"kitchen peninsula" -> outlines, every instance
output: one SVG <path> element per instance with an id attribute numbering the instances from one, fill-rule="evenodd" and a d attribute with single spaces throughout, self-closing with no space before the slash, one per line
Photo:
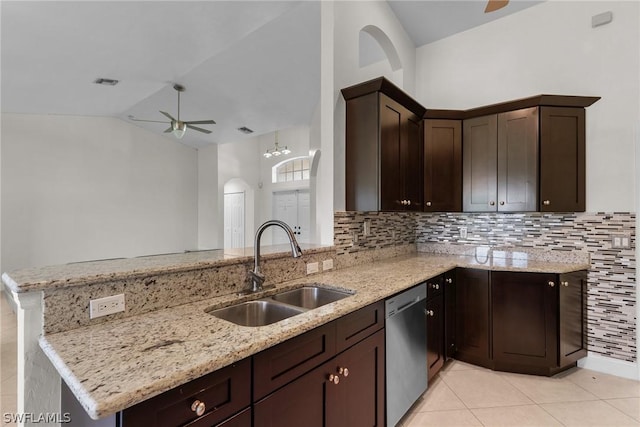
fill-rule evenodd
<path id="1" fill-rule="evenodd" d="M 3 279 L 11 288 L 18 300 L 30 295 L 41 300 L 44 312 L 41 322 L 39 345 L 55 368 L 48 375 L 59 374 L 90 416 L 95 419 L 109 416 L 187 382 L 224 367 L 388 297 L 430 278 L 459 267 L 482 270 L 562 274 L 589 269 L 589 257 L 581 252 L 554 252 L 526 249 L 436 245 L 421 245 L 417 253 L 414 247 L 386 251 L 384 255 L 357 258 L 336 254 L 334 247 L 307 250 L 301 260 L 294 260 L 284 253 L 266 256 L 264 265 L 267 278 L 276 287 L 256 295 L 236 297 L 238 286 L 244 286 L 243 277 L 252 258 L 225 259 L 213 261 L 193 260 L 206 255 L 175 255 L 171 266 L 141 266 L 159 262 L 146 259 L 133 260 L 138 266 L 114 268 L 120 261 L 105 261 L 100 274 L 83 276 L 79 274 L 64 276 L 65 268 L 74 269 L 79 265 L 4 274 Z M 341 300 L 270 325 L 256 328 L 241 327 L 206 314 L 207 310 L 269 295 L 310 283 L 347 290 L 355 294 Z M 126 294 L 127 312 L 90 321 L 88 313 L 88 300 L 122 291 Z M 305 276 L 305 263 L 334 259 L 336 270 Z M 41 390 L 25 390 L 25 395 L 36 396 Z M 33 407 L 27 410 L 38 412 L 46 409 Z"/>

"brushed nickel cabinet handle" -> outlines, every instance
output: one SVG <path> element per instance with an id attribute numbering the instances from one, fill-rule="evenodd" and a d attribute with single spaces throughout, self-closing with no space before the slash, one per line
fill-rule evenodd
<path id="1" fill-rule="evenodd" d="M 495 206 L 495 201 L 491 201 L 488 203 L 492 206 Z"/>
<path id="2" fill-rule="evenodd" d="M 555 285 L 556 284 L 552 281 L 549 281 L 548 284 L 550 287 L 554 287 Z"/>
<path id="3" fill-rule="evenodd" d="M 543 205 L 548 206 L 551 204 L 550 201 L 551 200 L 544 200 L 543 203 Z"/>
<path id="4" fill-rule="evenodd" d="M 562 286 L 567 287 L 569 286 L 569 282 L 567 281 L 562 281 L 561 284 Z"/>
<path id="5" fill-rule="evenodd" d="M 500 205 L 504 205 L 505 203 L 506 202 L 502 201 L 501 200 Z"/>
<path id="6" fill-rule="evenodd" d="M 349 372 L 348 368 L 344 367 L 340 367 L 339 366 L 338 371 L 339 374 L 345 376 L 343 377 L 348 377 L 349 373 Z"/>
<path id="7" fill-rule="evenodd" d="M 339 382 L 340 380 L 338 375 L 330 374 L 329 373 L 328 380 L 328 381 L 336 385 L 340 383 Z"/>
<path id="8" fill-rule="evenodd" d="M 206 406 L 204 402 L 197 400 L 196 400 L 192 403 L 191 408 L 191 410 L 196 413 L 197 416 L 201 416 L 205 413 L 206 409 Z"/>
<path id="9" fill-rule="evenodd" d="M 451 284 L 453 282 L 452 278 L 445 278 L 445 282 L 449 284 Z"/>
<path id="10" fill-rule="evenodd" d="M 427 201 L 426 204 L 426 206 L 430 207 L 432 205 L 431 201 Z"/>

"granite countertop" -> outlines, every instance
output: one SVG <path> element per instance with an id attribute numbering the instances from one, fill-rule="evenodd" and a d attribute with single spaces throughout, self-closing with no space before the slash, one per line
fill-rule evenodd
<path id="1" fill-rule="evenodd" d="M 496 270 L 563 273 L 588 269 L 590 264 L 583 262 L 570 262 L 534 261 L 519 257 L 503 258 L 492 256 L 439 255 L 419 253 L 314 275 L 280 284 L 275 288 L 250 297 L 254 299 L 311 283 L 355 291 L 354 295 L 327 305 L 270 325 L 261 327 L 242 327 L 206 314 L 205 309 L 219 307 L 242 301 L 240 297 L 229 295 L 179 306 L 123 319 L 40 337 L 40 346 L 89 415 L 95 419 L 107 416 L 143 401 L 170 389 L 235 362 L 358 309 L 404 290 L 420 282 L 459 266 Z"/>

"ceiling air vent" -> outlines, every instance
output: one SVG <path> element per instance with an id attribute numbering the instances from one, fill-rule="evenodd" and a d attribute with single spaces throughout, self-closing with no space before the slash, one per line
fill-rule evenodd
<path id="1" fill-rule="evenodd" d="M 237 129 L 237 130 L 245 134 L 250 134 L 255 132 L 247 127 L 244 126 Z"/>
<path id="2" fill-rule="evenodd" d="M 117 83 L 118 85 L 119 80 L 103 78 L 97 78 L 94 82 L 94 83 L 102 85 L 115 86 Z"/>

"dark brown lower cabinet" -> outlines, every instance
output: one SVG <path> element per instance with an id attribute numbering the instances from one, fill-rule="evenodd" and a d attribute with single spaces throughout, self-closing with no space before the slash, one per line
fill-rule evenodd
<path id="1" fill-rule="evenodd" d="M 254 405 L 254 427 L 299 426 L 337 427 L 384 426 L 384 331 L 381 330 L 292 382 L 269 395 Z"/>
<path id="2" fill-rule="evenodd" d="M 445 314 L 444 333 L 445 359 L 453 358 L 455 356 L 456 348 L 456 270 L 454 269 L 444 274 L 444 294 Z"/>
<path id="3" fill-rule="evenodd" d="M 455 290 L 456 306 L 456 316 L 455 320 L 456 330 L 456 359 L 466 362 L 490 368 L 492 367 L 490 349 L 490 295 L 489 270 L 458 268 L 456 272 L 456 286 Z"/>
<path id="4" fill-rule="evenodd" d="M 516 272 L 492 272 L 491 277 L 491 291 L 493 351 L 493 369 L 532 374 L 552 375 L 575 365 L 576 361 L 586 355 L 586 270 L 564 274 L 551 274 Z"/>
<path id="5" fill-rule="evenodd" d="M 183 426 L 198 427 L 223 425 L 233 427 L 251 427 L 251 414 L 250 410 L 251 398 L 251 359 L 248 358 L 206 375 L 118 413 L 117 422 L 118 427 L 168 427 Z M 197 415 L 196 410 L 198 404 L 202 405 L 203 415 Z M 249 410 L 242 415 L 233 416 L 245 408 Z"/>
<path id="6" fill-rule="evenodd" d="M 557 341 L 554 333 L 558 303 L 556 295 L 557 291 L 554 274 L 499 272 L 493 272 L 491 276 L 493 351 L 494 366 L 499 369 L 511 368 L 516 370 L 541 368 L 554 365 L 557 360 Z"/>

